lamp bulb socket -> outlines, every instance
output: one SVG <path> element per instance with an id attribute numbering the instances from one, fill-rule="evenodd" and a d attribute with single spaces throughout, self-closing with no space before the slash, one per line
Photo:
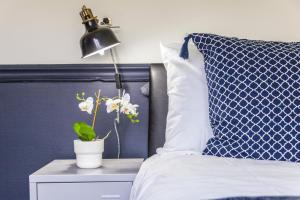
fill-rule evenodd
<path id="1" fill-rule="evenodd" d="M 84 5 L 83 4 L 82 9 L 80 13 L 80 15 L 82 19 L 82 23 L 84 24 L 90 21 L 95 20 L 98 24 L 98 21 L 97 16 L 94 16 L 90 8 L 88 8 Z"/>

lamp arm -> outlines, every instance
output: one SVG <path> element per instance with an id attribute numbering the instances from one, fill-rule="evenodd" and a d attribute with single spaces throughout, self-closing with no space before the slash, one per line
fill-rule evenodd
<path id="1" fill-rule="evenodd" d="M 117 64 L 116 64 L 113 50 L 111 48 L 110 51 L 111 56 L 115 71 L 115 75 L 116 87 L 118 91 L 118 98 L 121 99 L 122 89 L 121 75 L 120 75 Z M 120 141 L 118 129 L 118 125 L 120 122 L 120 107 L 119 110 L 117 113 L 117 115 L 114 121 L 114 127 L 117 139 L 118 147 L 117 157 L 119 160 L 120 156 Z"/>
<path id="2" fill-rule="evenodd" d="M 122 89 L 122 87 L 121 76 L 119 72 L 118 67 L 116 64 L 114 54 L 112 49 L 110 49 L 110 52 L 111 56 L 115 71 L 115 75 L 116 87 L 118 89 Z"/>

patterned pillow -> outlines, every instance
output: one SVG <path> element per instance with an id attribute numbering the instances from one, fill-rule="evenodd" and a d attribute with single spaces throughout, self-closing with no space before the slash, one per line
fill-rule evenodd
<path id="1" fill-rule="evenodd" d="M 205 69 L 207 77 L 209 93 L 209 115 L 214 134 L 213 138 L 209 140 L 203 154 L 226 157 L 289 161 L 300 162 L 300 43 L 270 42 L 249 40 L 225 37 L 209 34 L 190 34 L 186 39 L 182 49 L 181 55 L 184 59 L 188 57 L 187 44 L 190 37 L 199 50 L 203 53 L 205 60 Z"/>

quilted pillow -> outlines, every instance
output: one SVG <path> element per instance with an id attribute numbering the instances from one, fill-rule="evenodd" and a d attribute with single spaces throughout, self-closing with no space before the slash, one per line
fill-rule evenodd
<path id="1" fill-rule="evenodd" d="M 181 55 L 184 59 L 188 57 L 187 44 L 189 39 L 192 39 L 197 48 L 204 56 L 209 95 L 209 112 L 210 122 L 213 129 L 214 137 L 209 140 L 203 154 L 223 157 L 248 158 L 263 160 L 274 160 L 300 162 L 300 156 L 300 43 L 272 42 L 241 39 L 225 37 L 211 34 L 199 34 L 195 33 L 188 36 L 182 48 Z"/>

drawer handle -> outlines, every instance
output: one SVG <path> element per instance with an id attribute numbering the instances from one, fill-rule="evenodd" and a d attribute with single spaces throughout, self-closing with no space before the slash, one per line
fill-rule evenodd
<path id="1" fill-rule="evenodd" d="M 119 199 L 122 197 L 119 195 L 103 195 L 102 194 L 101 199 Z"/>

